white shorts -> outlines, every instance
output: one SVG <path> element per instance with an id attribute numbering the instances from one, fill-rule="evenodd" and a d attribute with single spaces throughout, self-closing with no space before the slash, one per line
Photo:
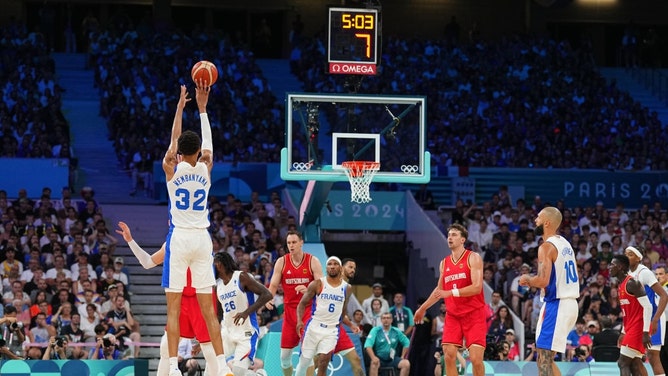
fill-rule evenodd
<path id="1" fill-rule="evenodd" d="M 620 354 L 625 356 L 629 358 L 642 358 L 644 354 L 639 351 L 632 348 L 626 345 L 620 347 Z"/>
<path id="2" fill-rule="evenodd" d="M 334 351 L 339 338 L 339 329 L 338 325 L 327 325 L 310 320 L 305 328 L 303 337 L 301 343 L 301 355 L 308 359 L 312 359 L 317 354 L 327 354 Z"/>
<path id="3" fill-rule="evenodd" d="M 576 299 L 559 299 L 545 302 L 541 308 L 536 329 L 536 347 L 539 349 L 549 350 L 562 353 L 566 350 L 567 340 L 568 333 L 572 330 L 576 323 L 579 311 Z"/>
<path id="4" fill-rule="evenodd" d="M 256 331 L 234 326 L 230 328 L 221 322 L 221 335 L 223 340 L 224 354 L 226 359 L 233 358 L 235 364 L 247 359 L 252 363 L 257 349 L 258 335 Z"/>
<path id="5" fill-rule="evenodd" d="M 190 267 L 191 271 L 191 286 L 196 289 L 201 289 L 208 288 L 215 285 L 215 281 L 213 269 L 212 243 L 210 235 L 206 229 L 192 229 L 172 228 L 167 236 L 166 243 L 166 252 L 163 266 L 162 287 L 179 292 L 187 285 L 187 268 Z"/>

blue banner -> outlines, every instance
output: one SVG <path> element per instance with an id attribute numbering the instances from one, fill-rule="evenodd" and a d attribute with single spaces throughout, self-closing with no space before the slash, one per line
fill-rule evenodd
<path id="1" fill-rule="evenodd" d="M 5 190 L 10 198 L 17 197 L 19 189 L 26 189 L 28 197 L 37 198 L 41 196 L 43 187 L 48 187 L 52 189 L 52 199 L 58 199 L 62 198 L 61 193 L 63 187 L 69 186 L 69 161 L 66 159 L 42 159 L 20 158 L 0 158 L 0 176 L 4 176 L 0 189 Z"/>
<path id="2" fill-rule="evenodd" d="M 333 190 L 328 193 L 329 207 L 323 207 L 320 216 L 320 228 L 326 230 L 361 230 L 404 231 L 406 227 L 406 192 L 371 191 L 372 202 L 364 204 L 358 204 L 350 202 L 350 191 Z M 303 194 L 302 190 L 290 190 L 290 196 L 298 208 Z"/>
<path id="3" fill-rule="evenodd" d="M 469 173 L 470 177 L 475 179 L 476 193 L 476 201 L 480 203 L 490 200 L 493 193 L 497 192 L 501 185 L 524 187 L 526 201 L 530 204 L 535 196 L 540 196 L 543 202 L 549 202 L 554 203 L 559 200 L 564 200 L 567 207 L 582 206 L 593 206 L 598 201 L 602 201 L 605 207 L 614 207 L 618 202 L 622 202 L 627 208 L 638 208 L 645 204 L 651 205 L 656 201 L 661 202 L 663 207 L 668 206 L 668 172 L 637 172 L 592 170 L 571 170 L 559 169 L 471 168 Z M 513 197 L 514 201 L 520 197 Z"/>

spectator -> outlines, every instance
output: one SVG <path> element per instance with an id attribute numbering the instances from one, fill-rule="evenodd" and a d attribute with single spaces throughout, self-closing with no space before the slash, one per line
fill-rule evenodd
<path id="1" fill-rule="evenodd" d="M 88 353 L 84 351 L 84 347 L 77 345 L 84 342 L 85 336 L 83 331 L 80 326 L 81 318 L 79 314 L 76 312 L 72 314 L 70 323 L 67 325 L 62 327 L 60 335 L 68 339 L 68 342 L 77 344 L 71 348 L 71 355 L 73 359 L 85 359 L 88 357 Z"/>
<path id="2" fill-rule="evenodd" d="M 127 309 L 125 306 L 125 299 L 122 295 L 118 295 L 114 300 L 112 305 L 113 309 L 106 314 L 106 319 L 113 328 L 114 335 L 118 340 L 117 346 L 121 349 L 125 350 L 124 341 L 129 340 L 136 343 L 140 341 L 140 335 L 138 331 L 133 332 L 132 329 L 135 325 L 135 321 L 131 309 Z M 139 347 L 133 344 L 133 345 L 128 346 L 128 356 L 133 357 L 138 357 L 139 351 Z"/>
<path id="3" fill-rule="evenodd" d="M 492 322 L 488 331 L 488 343 L 492 344 L 496 344 L 500 341 L 505 338 L 505 334 L 508 329 L 512 329 L 513 327 L 512 317 L 511 316 L 508 307 L 504 305 L 499 307 Z"/>
<path id="4" fill-rule="evenodd" d="M 52 326 L 48 325 L 47 320 L 47 315 L 43 312 L 39 312 L 35 317 L 35 326 L 31 328 L 28 334 L 31 343 L 46 344 L 52 336 L 56 336 L 56 330 Z"/>
<path id="5" fill-rule="evenodd" d="M 384 312 L 381 317 L 382 325 L 373 328 L 370 332 L 366 340 L 364 345 L 366 352 L 371 360 L 369 374 L 371 376 L 377 376 L 379 368 L 384 367 L 388 367 L 399 368 L 399 376 L 408 376 L 410 368 L 410 364 L 406 357 L 410 343 L 409 339 L 399 329 L 392 326 L 392 315 L 388 312 Z M 401 354 L 397 354 L 400 345 L 402 346 L 402 350 Z"/>
<path id="6" fill-rule="evenodd" d="M 585 345 L 581 345 L 576 348 L 574 352 L 574 356 L 572 360 L 572 362 L 588 362 L 586 363 L 594 362 L 594 359 L 591 354 L 591 351 L 589 347 Z"/>
<path id="7" fill-rule="evenodd" d="M 102 337 L 97 338 L 95 347 L 92 351 L 90 358 L 94 360 L 98 359 L 105 360 L 119 360 L 123 358 L 122 352 L 117 348 L 118 342 L 117 337 L 112 334 L 106 334 Z"/>
<path id="8" fill-rule="evenodd" d="M 507 359 L 511 361 L 520 361 L 520 351 L 519 344 L 516 338 L 515 331 L 512 329 L 507 329 L 505 335 L 505 342 L 511 346 L 507 354 Z"/>
<path id="9" fill-rule="evenodd" d="M 393 300 L 394 304 L 389 310 L 393 317 L 392 326 L 399 328 L 407 337 L 410 337 L 415 325 L 413 318 L 413 311 L 409 308 L 404 305 L 404 294 L 400 293 L 395 293 Z"/>
<path id="10" fill-rule="evenodd" d="M 373 316 L 371 304 L 372 300 L 376 299 L 380 300 L 381 304 L 380 312 L 389 312 L 389 304 L 383 296 L 383 288 L 382 284 L 378 283 L 374 283 L 372 286 L 372 296 L 371 296 L 363 301 L 362 305 L 365 312 L 369 317 Z"/>
<path id="11" fill-rule="evenodd" d="M 81 320 L 81 324 L 80 326 L 84 336 L 82 341 L 90 342 L 95 340 L 97 326 L 100 324 L 100 320 L 105 318 L 97 311 L 98 307 L 94 304 L 86 304 L 86 316 L 80 316 Z"/>
<path id="12" fill-rule="evenodd" d="M 0 333 L 2 333 L 5 344 L 0 346 L 1 358 L 6 360 L 15 359 L 20 359 L 20 357 L 23 353 L 22 345 L 25 340 L 25 334 L 23 322 L 18 319 L 18 315 L 17 308 L 11 305 L 4 306 L 4 316 L 0 318 Z"/>

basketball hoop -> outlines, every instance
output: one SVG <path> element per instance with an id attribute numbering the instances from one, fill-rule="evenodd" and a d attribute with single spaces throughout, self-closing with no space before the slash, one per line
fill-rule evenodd
<path id="1" fill-rule="evenodd" d="M 380 162 L 362 161 L 346 161 L 341 164 L 350 182 L 351 190 L 351 202 L 362 203 L 367 203 L 372 201 L 369 190 L 370 184 L 374 176 L 380 169 Z"/>

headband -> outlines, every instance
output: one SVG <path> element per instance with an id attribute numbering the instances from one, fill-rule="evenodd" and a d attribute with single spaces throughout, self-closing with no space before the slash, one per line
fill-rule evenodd
<path id="1" fill-rule="evenodd" d="M 330 263 L 328 262 L 334 260 L 335 261 L 340 265 L 342 265 L 342 263 L 340 259 L 338 257 L 334 256 L 331 256 L 327 259 L 326 264 Z"/>
<path id="2" fill-rule="evenodd" d="M 625 251 L 630 251 L 634 253 L 638 258 L 642 260 L 643 257 L 640 251 L 636 248 L 632 246 L 630 246 L 626 248 Z"/>

